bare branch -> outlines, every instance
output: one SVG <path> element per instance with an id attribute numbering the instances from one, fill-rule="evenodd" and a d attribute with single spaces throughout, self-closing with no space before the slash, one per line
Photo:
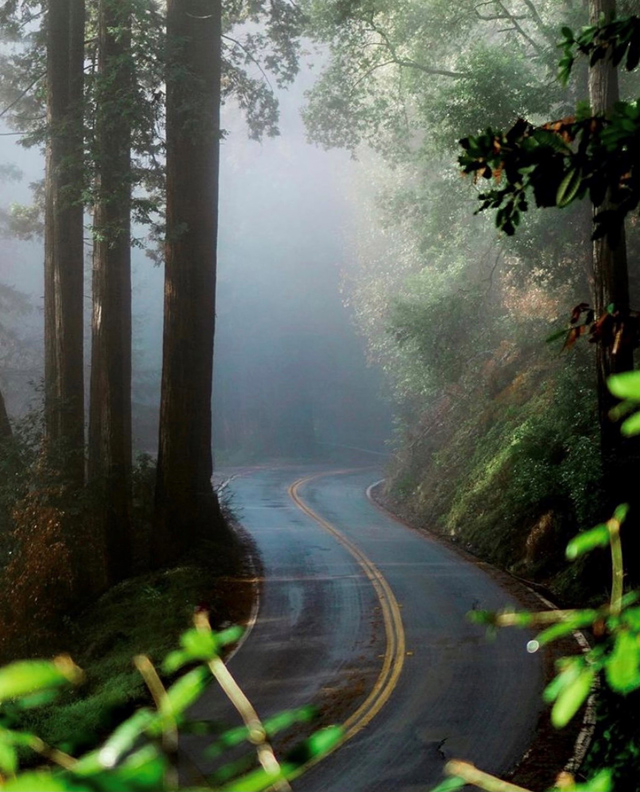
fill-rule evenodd
<path id="1" fill-rule="evenodd" d="M 243 51 L 246 55 L 257 67 L 261 73 L 263 78 L 272 92 L 274 91 L 273 86 L 259 61 L 255 58 L 245 45 L 244 45 L 239 41 L 225 34 L 222 34 L 222 38 L 230 42 Z"/>
<path id="2" fill-rule="evenodd" d="M 459 78 L 468 76 L 468 72 L 458 72 L 450 70 L 434 68 L 410 59 L 398 57 L 397 51 L 386 32 L 380 28 L 370 18 L 369 23 L 372 30 L 382 38 L 388 49 L 392 57 L 391 62 L 403 67 L 416 69 L 425 73 L 433 75 L 445 76 L 453 78 Z"/>

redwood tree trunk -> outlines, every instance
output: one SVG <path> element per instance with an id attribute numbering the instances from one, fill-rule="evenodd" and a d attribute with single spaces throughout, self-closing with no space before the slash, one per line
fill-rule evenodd
<path id="1" fill-rule="evenodd" d="M 98 94 L 96 128 L 96 201 L 94 213 L 93 296 L 89 447 L 89 477 L 98 499 L 94 525 L 103 537 L 107 562 L 107 577 L 112 584 L 126 577 L 132 572 L 131 504 L 131 259 L 130 251 L 131 223 L 131 117 L 133 110 L 133 65 L 131 61 L 131 7 L 127 0 L 101 0 L 99 10 Z"/>
<path id="2" fill-rule="evenodd" d="M 47 23 L 47 111 L 49 131 L 46 162 L 45 263 L 45 404 L 47 437 L 53 453 L 62 455 L 65 475 L 74 486 L 81 486 L 84 479 L 83 290 L 83 208 L 82 204 L 83 148 L 84 0 L 49 0 Z"/>
<path id="3" fill-rule="evenodd" d="M 209 534 L 222 525 L 217 500 L 212 488 L 211 410 L 218 214 L 218 187 L 220 136 L 221 0 L 169 0 L 167 7 L 167 39 L 168 43 L 166 127 L 167 137 L 167 225 L 165 278 L 163 355 L 154 549 L 154 562 L 161 565 L 185 550 L 200 536 Z"/>
<path id="4" fill-rule="evenodd" d="M 631 506 L 631 512 L 622 534 L 626 567 L 630 578 L 634 583 L 640 580 L 640 543 L 638 514 L 640 505 L 637 488 L 640 459 L 637 439 L 626 439 L 621 436 L 619 425 L 612 422 L 608 414 L 617 402 L 608 390 L 607 380 L 613 374 L 629 371 L 634 368 L 633 350 L 629 344 L 622 344 L 617 351 L 603 344 L 598 344 L 596 353 L 598 394 L 606 517 L 610 516 L 613 508 L 626 500 Z M 601 316 L 611 304 L 624 316 L 629 312 L 629 282 L 625 231 L 623 226 L 618 240 L 613 242 L 608 235 L 593 243 L 594 290 L 596 315 Z M 597 114 L 607 114 L 619 99 L 618 72 L 607 57 L 589 69 L 589 89 L 592 111 Z M 590 24 L 598 24 L 603 13 L 607 22 L 616 12 L 616 0 L 589 0 Z M 612 204 L 608 197 L 596 212 L 612 208 Z"/>
<path id="5" fill-rule="evenodd" d="M 2 392 L 0 392 L 0 442 L 11 440 L 13 434 L 4 399 Z"/>
<path id="6" fill-rule="evenodd" d="M 612 303 L 616 310 L 625 313 L 629 310 L 629 287 L 625 233 L 623 228 L 617 243 L 613 245 L 609 236 L 596 240 L 593 244 L 594 290 L 596 315 L 601 316 Z M 597 365 L 600 423 L 605 457 L 617 452 L 620 444 L 619 428 L 610 421 L 609 412 L 615 403 L 606 386 L 607 379 L 613 374 L 633 369 L 633 351 L 629 345 L 622 345 L 615 355 L 611 349 L 599 344 L 597 354 Z M 618 71 L 607 57 L 591 67 L 589 74 L 589 90 L 591 107 L 595 114 L 607 114 L 619 99 Z M 616 12 L 616 0 L 589 0 L 590 24 L 598 24 L 602 13 L 607 20 Z M 604 204 L 597 208 L 599 212 L 611 207 L 610 201 L 606 200 Z"/>

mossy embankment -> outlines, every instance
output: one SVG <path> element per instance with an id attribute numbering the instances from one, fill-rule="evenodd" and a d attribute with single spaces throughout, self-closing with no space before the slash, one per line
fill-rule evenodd
<path id="1" fill-rule="evenodd" d="M 190 626 L 195 608 L 207 608 L 214 629 L 233 624 L 247 623 L 255 600 L 258 559 L 248 537 L 235 530 L 233 546 L 205 540 L 175 567 L 135 577 L 117 585 L 88 607 L 65 619 L 64 635 L 60 636 L 56 649 L 69 653 L 85 673 L 85 682 L 78 688 L 62 695 L 54 704 L 25 712 L 22 725 L 36 733 L 49 743 L 74 753 L 92 745 L 148 699 L 148 693 L 132 659 L 139 654 L 147 655 L 155 664 L 160 664 L 168 652 L 176 648 L 179 636 Z"/>
<path id="2" fill-rule="evenodd" d="M 598 582 L 580 575 L 579 565 L 566 563 L 564 552 L 568 540 L 580 529 L 592 526 L 601 516 L 601 475 L 595 387 L 591 384 L 589 350 L 579 350 L 572 356 L 559 356 L 557 351 L 541 350 L 538 344 L 507 357 L 492 356 L 471 388 L 451 391 L 423 413 L 419 426 L 411 428 L 389 470 L 386 493 L 390 503 L 414 524 L 446 536 L 474 554 L 510 572 L 545 585 L 563 602 L 584 604 L 586 595 L 601 598 Z"/>

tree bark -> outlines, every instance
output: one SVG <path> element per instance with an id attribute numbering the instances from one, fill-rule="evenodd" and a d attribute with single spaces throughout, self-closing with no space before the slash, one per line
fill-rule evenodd
<path id="1" fill-rule="evenodd" d="M 217 500 L 212 488 L 211 411 L 218 215 L 218 187 L 220 140 L 221 16 L 221 0 L 169 0 L 167 7 L 167 94 L 166 117 L 167 149 L 167 221 L 164 310 L 163 359 L 154 542 L 153 552 L 155 564 L 163 564 L 184 551 L 202 535 L 211 535 L 222 526 Z"/>
<path id="2" fill-rule="evenodd" d="M 84 0 L 49 0 L 47 25 L 47 112 L 49 131 L 46 159 L 45 256 L 45 406 L 47 439 L 54 454 L 60 454 L 65 476 L 74 486 L 82 486 L 84 478 L 83 250 L 83 208 L 82 203 L 83 153 L 84 16 Z"/>
<path id="3" fill-rule="evenodd" d="M 0 443 L 11 440 L 13 436 L 12 428 L 10 422 L 6 408 L 3 394 L 0 391 Z"/>
<path id="4" fill-rule="evenodd" d="M 593 242 L 593 267 L 594 305 L 596 316 L 601 316 L 611 304 L 624 315 L 629 311 L 629 286 L 625 232 L 623 228 L 617 243 L 613 245 L 608 235 Z M 613 374 L 631 370 L 633 366 L 633 352 L 630 345 L 623 345 L 614 353 L 613 349 L 603 344 L 597 344 L 597 366 L 599 410 L 603 457 L 605 464 L 610 464 L 612 456 L 619 454 L 621 446 L 620 429 L 609 419 L 609 413 L 615 402 L 607 387 L 607 380 Z M 619 99 L 618 73 L 608 57 L 589 68 L 589 92 L 593 114 L 607 114 Z M 590 24 L 598 24 L 602 15 L 608 20 L 616 13 L 616 0 L 589 0 L 589 10 Z M 613 207 L 608 197 L 595 211 L 599 212 Z"/>
<path id="5" fill-rule="evenodd" d="M 618 424 L 613 423 L 608 414 L 618 401 L 608 392 L 607 381 L 611 375 L 632 370 L 634 366 L 633 350 L 630 344 L 623 344 L 617 349 L 599 342 L 596 346 L 598 400 L 605 500 L 603 517 L 608 517 L 617 505 L 626 501 L 631 505 L 630 515 L 622 533 L 625 562 L 629 578 L 635 585 L 640 579 L 640 538 L 638 534 L 640 499 L 637 494 L 637 485 L 640 457 L 637 438 L 623 438 Z M 617 241 L 613 243 L 609 235 L 593 242 L 593 261 L 594 305 L 597 317 L 603 315 L 611 304 L 624 317 L 630 309 L 628 266 L 624 226 Z M 619 99 L 618 73 L 608 57 L 589 69 L 589 88 L 591 107 L 594 114 L 607 114 Z M 607 22 L 616 14 L 616 0 L 589 0 L 590 24 L 598 24 L 603 14 Z M 596 212 L 612 208 L 613 204 L 608 196 Z"/>
<path id="6" fill-rule="evenodd" d="M 89 446 L 89 478 L 98 500 L 94 524 L 103 538 L 106 551 L 108 581 L 114 583 L 130 575 L 132 570 L 131 501 L 131 258 L 131 116 L 133 112 L 133 65 L 131 59 L 131 8 L 128 0 L 101 0 L 99 7 L 98 91 L 96 129 L 96 200 L 94 212 L 93 295 Z"/>

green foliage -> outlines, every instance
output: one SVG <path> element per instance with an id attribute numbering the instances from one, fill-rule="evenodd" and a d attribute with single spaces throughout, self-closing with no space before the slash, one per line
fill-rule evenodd
<path id="1" fill-rule="evenodd" d="M 480 554 L 527 577 L 539 576 L 548 583 L 566 568 L 560 550 L 577 525 L 587 520 L 599 503 L 598 433 L 595 418 L 595 401 L 584 366 L 577 361 L 551 367 L 548 357 L 539 361 L 530 357 L 518 361 L 510 373 L 501 374 L 499 369 L 488 368 L 488 388 L 480 378 L 470 396 L 448 406 L 448 427 L 414 442 L 413 459 L 400 458 L 402 465 L 392 482 L 393 492 L 410 503 L 420 519 L 439 520 L 440 529 Z M 557 579 L 562 589 L 573 587 L 572 579 Z M 575 592 L 565 591 L 570 598 Z"/>
<path id="2" fill-rule="evenodd" d="M 617 375 L 610 378 L 608 385 L 612 394 L 621 400 L 620 404 L 615 407 L 612 412 L 612 418 L 616 420 L 621 418 L 633 411 L 633 414 L 624 421 L 621 426 L 621 432 L 627 436 L 634 436 L 640 434 L 640 393 L 640 372 L 634 371 Z"/>
<path id="3" fill-rule="evenodd" d="M 461 130 L 476 130 L 508 124 L 516 117 L 536 115 L 547 112 L 551 103 L 560 99 L 559 91 L 554 95 L 538 71 L 533 69 L 526 55 L 516 47 L 505 45 L 498 47 L 491 43 L 481 40 L 461 57 L 461 70 L 465 74 L 451 83 L 450 89 L 438 93 L 431 97 L 425 112 L 429 120 L 440 132 L 441 141 L 450 148 Z"/>
<path id="4" fill-rule="evenodd" d="M 459 142 L 465 151 L 459 159 L 463 172 L 495 181 L 495 188 L 480 194 L 480 211 L 496 209 L 496 225 L 508 235 L 513 235 L 523 213 L 528 210 L 528 198 L 532 194 L 538 207 L 566 206 L 588 194 L 593 204 L 599 208 L 608 194 L 613 206 L 596 214 L 594 238 L 610 235 L 612 240 L 617 239 L 625 217 L 636 210 L 640 201 L 640 179 L 637 154 L 640 137 L 640 105 L 638 101 L 618 102 L 607 117 L 592 115 L 589 107 L 579 105 L 573 116 L 536 126 L 521 119 L 505 133 L 489 128 L 481 135 L 464 138 Z M 589 56 L 591 65 L 606 57 L 616 66 L 626 57 L 627 70 L 635 70 L 640 59 L 640 19 L 635 16 L 585 28 L 577 37 L 568 26 L 563 29 L 564 56 L 560 64 L 560 77 L 567 81 L 577 51 Z"/>
<path id="5" fill-rule="evenodd" d="M 132 217 L 135 223 L 149 228 L 149 239 L 132 240 L 137 246 L 158 242 L 164 232 L 164 84 L 166 76 L 165 4 L 156 0 L 132 0 L 128 4 L 114 3 L 115 12 L 122 10 L 123 17 L 113 29 L 120 34 L 131 23 L 131 47 L 103 74 L 96 68 L 87 69 L 85 75 L 85 134 L 86 144 L 82 196 L 83 203 L 91 208 L 96 198 L 96 171 L 101 154 L 96 143 L 97 124 L 102 110 L 113 111 L 104 102 L 106 96 L 131 123 L 132 170 L 130 175 L 132 194 Z M 283 0 L 232 0 L 224 3 L 222 54 L 222 93 L 224 102 L 236 102 L 245 115 L 249 135 L 254 139 L 278 134 L 279 111 L 276 90 L 290 84 L 298 74 L 303 16 L 297 5 Z M 50 133 L 46 118 L 46 57 L 45 36 L 46 4 L 37 0 L 3 3 L 0 20 L 5 46 L 0 62 L 0 98 L 4 120 L 14 129 L 21 145 L 44 147 Z M 36 184 L 33 206 L 16 206 L 0 211 L 0 229 L 22 238 L 29 238 L 42 232 L 44 205 L 42 189 Z M 97 3 L 87 5 L 86 44 L 86 61 L 95 64 L 98 56 Z M 130 87 L 121 77 L 129 72 L 135 76 Z M 122 89 L 112 93 L 114 79 Z M 159 256 L 152 244 L 151 257 Z M 15 175 L 5 168 L 7 177 Z M 123 15 L 130 11 L 130 21 Z"/>
<path id="6" fill-rule="evenodd" d="M 148 658 L 136 657 L 135 662 L 154 699 L 155 708 L 138 709 L 123 720 L 107 737 L 76 757 L 47 744 L 39 737 L 16 726 L 16 713 L 50 699 L 62 687 L 78 684 L 83 672 L 67 657 L 59 657 L 50 662 L 38 660 L 17 662 L 0 671 L 0 789 L 9 791 L 26 790 L 33 792 L 112 792 L 125 789 L 131 792 L 158 792 L 177 788 L 177 731 L 208 733 L 207 724 L 191 721 L 188 711 L 214 676 L 220 681 L 220 650 L 240 637 L 238 630 L 212 633 L 206 619 L 196 617 L 196 627 L 182 636 L 181 660 L 195 665 L 166 688 Z M 305 765 L 333 749 L 342 738 L 342 729 L 330 727 L 317 732 L 294 749 L 279 763 L 266 739 L 299 721 L 307 721 L 313 716 L 309 709 L 282 713 L 262 725 L 248 719 L 244 696 L 237 696 L 226 684 L 224 690 L 245 721 L 245 727 L 223 731 L 209 746 L 217 756 L 230 747 L 245 743 L 259 746 L 258 757 L 263 765 L 250 770 L 252 764 L 260 765 L 255 758 L 231 776 L 225 767 L 212 772 L 198 788 L 255 792 L 273 787 L 276 781 L 299 775 Z M 22 751 L 38 754 L 45 764 L 37 770 L 21 770 Z M 168 655 L 168 667 L 176 669 L 175 655 Z M 271 754 L 271 762 L 263 763 L 261 757 L 266 750 Z"/>
<path id="7" fill-rule="evenodd" d="M 322 145 L 355 149 L 363 140 L 389 158 L 412 156 L 414 137 L 428 128 L 430 138 L 437 134 L 439 148 L 452 144 L 451 130 L 460 122 L 473 121 L 471 128 L 480 124 L 483 112 L 495 113 L 497 118 L 513 117 L 513 111 L 537 112 L 544 100 L 545 86 L 555 55 L 555 37 L 551 20 L 559 24 L 575 19 L 556 3 L 536 3 L 535 13 L 530 13 L 532 6 L 517 15 L 516 36 L 495 23 L 504 13 L 499 4 L 487 3 L 482 12 L 464 0 L 378 0 L 374 2 L 346 2 L 342 0 L 308 0 L 302 5 L 307 15 L 310 35 L 329 45 L 331 58 L 311 91 L 305 117 L 313 139 Z M 547 90 L 547 102 L 554 101 Z"/>
<path id="8" fill-rule="evenodd" d="M 640 62 L 640 17 L 629 17 L 612 20 L 603 20 L 603 24 L 586 26 L 577 34 L 569 27 L 562 27 L 563 38 L 560 45 L 563 49 L 563 56 L 559 65 L 559 78 L 565 85 L 568 81 L 578 53 L 588 57 L 590 66 L 595 65 L 599 60 L 609 59 L 616 68 L 626 59 L 625 66 L 628 71 L 634 70 Z"/>

